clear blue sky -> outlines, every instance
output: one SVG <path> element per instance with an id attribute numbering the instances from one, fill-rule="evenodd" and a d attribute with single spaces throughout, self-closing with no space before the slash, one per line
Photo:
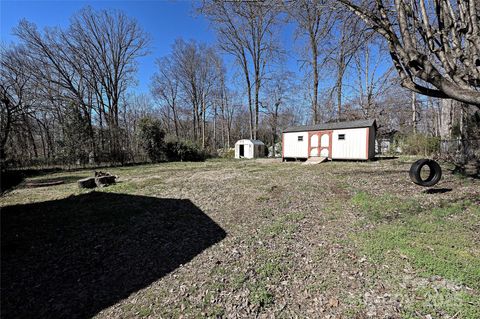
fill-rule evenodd
<path id="1" fill-rule="evenodd" d="M 88 5 L 96 9 L 118 9 L 124 11 L 127 15 L 136 19 L 145 31 L 151 35 L 151 55 L 140 59 L 138 77 L 139 82 L 138 91 L 148 92 L 150 79 L 155 71 L 155 59 L 168 54 L 175 39 L 180 37 L 186 40 L 193 39 L 202 42 L 214 44 L 215 40 L 215 34 L 209 27 L 209 23 L 203 17 L 195 15 L 192 2 L 188 1 L 111 1 L 107 0 L 99 1 L 18 1 L 0 0 L 0 21 L 1 41 L 6 44 L 17 41 L 12 34 L 12 30 L 22 18 L 34 23 L 41 29 L 47 26 L 57 26 L 66 27 L 69 23 L 69 19 L 75 12 Z"/>

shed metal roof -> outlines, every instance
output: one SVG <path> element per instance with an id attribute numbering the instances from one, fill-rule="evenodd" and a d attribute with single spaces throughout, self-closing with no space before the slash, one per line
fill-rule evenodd
<path id="1" fill-rule="evenodd" d="M 324 123 L 320 124 L 289 127 L 283 131 L 284 133 L 291 132 L 317 131 L 322 130 L 346 129 L 353 128 L 361 128 L 375 126 L 376 128 L 376 121 L 373 119 L 366 120 L 362 120 L 343 122 Z"/>
<path id="2" fill-rule="evenodd" d="M 241 139 L 243 140 L 239 140 L 235 143 L 238 144 L 251 143 L 255 145 L 264 145 L 264 143 L 263 142 L 259 140 L 249 139 Z"/>

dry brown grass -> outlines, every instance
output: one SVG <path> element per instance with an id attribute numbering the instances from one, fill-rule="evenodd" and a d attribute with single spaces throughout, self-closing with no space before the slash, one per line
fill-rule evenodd
<path id="1" fill-rule="evenodd" d="M 120 176 L 119 184 L 100 190 L 104 192 L 174 199 L 187 199 L 225 232 L 226 237 L 197 254 L 187 262 L 99 312 L 97 318 L 134 317 L 166 318 L 171 317 L 277 317 L 281 318 L 302 317 L 357 318 L 370 317 L 443 317 L 474 318 L 478 313 L 480 295 L 479 286 L 471 283 L 480 272 L 478 247 L 448 237 L 449 230 L 471 243 L 479 242 L 480 216 L 478 210 L 480 191 L 477 180 L 464 179 L 444 172 L 444 178 L 437 186 L 447 191 L 430 194 L 408 180 L 408 168 L 414 159 L 403 158 L 371 162 L 333 162 L 310 166 L 272 161 L 210 161 L 203 163 L 176 163 L 112 169 L 111 173 Z M 77 189 L 74 182 L 35 190 L 20 187 L 0 198 L 1 207 L 59 199 L 86 193 Z M 441 228 L 445 238 L 439 241 L 436 233 L 419 241 L 402 242 L 387 249 L 393 240 L 408 240 L 402 237 L 384 237 L 393 230 L 414 223 Z M 473 268 L 455 269 L 459 264 L 443 263 L 434 258 L 442 251 L 435 251 L 451 244 L 459 246 L 450 249 L 466 260 L 473 261 Z M 432 245 L 431 260 L 420 260 L 416 250 L 408 249 Z M 53 174 L 47 178 L 60 178 L 69 174 Z M 460 203 L 460 208 L 449 208 L 450 203 Z M 90 173 L 79 172 L 74 174 L 80 178 Z M 429 219 L 438 210 L 438 219 Z M 9 280 L 2 277 L 2 286 Z M 380 241 L 378 248 L 372 240 Z"/>

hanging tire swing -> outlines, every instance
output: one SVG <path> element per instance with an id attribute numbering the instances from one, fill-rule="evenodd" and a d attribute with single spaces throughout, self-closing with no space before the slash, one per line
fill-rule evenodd
<path id="1" fill-rule="evenodd" d="M 411 179 L 415 184 L 426 187 L 430 187 L 436 185 L 440 180 L 442 175 L 442 171 L 440 165 L 436 161 L 428 159 L 420 159 L 413 163 L 410 169 L 409 174 Z M 427 178 L 423 179 L 421 175 L 422 167 L 423 169 L 426 165 L 429 169 L 429 174 Z"/>

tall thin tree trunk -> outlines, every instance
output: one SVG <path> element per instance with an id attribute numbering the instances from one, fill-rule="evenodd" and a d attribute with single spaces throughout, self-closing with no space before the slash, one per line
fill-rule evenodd
<path id="1" fill-rule="evenodd" d="M 416 134 L 417 132 L 417 115 L 416 98 L 416 93 L 414 92 L 412 92 L 412 123 L 413 133 Z"/>
<path id="2" fill-rule="evenodd" d="M 216 131 L 216 121 L 217 111 L 216 104 L 214 104 L 214 109 L 213 126 L 213 144 L 215 151 L 217 148 Z"/>
<path id="3" fill-rule="evenodd" d="M 176 138 L 177 140 L 179 139 L 179 135 L 178 120 L 176 110 L 175 101 L 172 108 L 174 123 L 174 125 Z"/>
<path id="4" fill-rule="evenodd" d="M 315 38 L 313 34 L 311 34 L 310 37 L 310 42 L 312 50 L 312 56 L 313 78 L 313 96 L 312 107 L 313 119 L 313 123 L 316 124 L 319 122 L 318 99 L 319 73 L 318 75 L 318 52 L 316 43 Z"/>
<path id="5" fill-rule="evenodd" d="M 254 135 L 253 139 L 257 139 L 259 123 L 259 101 L 260 81 L 260 74 L 258 69 L 256 70 L 255 79 L 255 118 Z"/>
<path id="6" fill-rule="evenodd" d="M 339 122 L 342 116 L 342 93 L 343 71 L 343 67 L 341 67 L 339 66 L 337 77 L 337 122 Z"/>
<path id="7" fill-rule="evenodd" d="M 253 139 L 254 137 L 254 124 L 253 126 L 254 120 L 253 109 L 251 91 L 251 87 L 250 83 L 247 83 L 248 98 L 249 108 L 249 112 L 250 118 L 249 123 L 250 135 L 250 139 Z"/>
<path id="8" fill-rule="evenodd" d="M 206 109 L 205 96 L 202 96 L 202 128 L 201 126 L 202 133 L 201 131 L 202 137 L 202 149 L 206 148 L 205 147 L 205 135 L 206 117 Z"/>
<path id="9" fill-rule="evenodd" d="M 11 113 L 9 109 L 7 108 L 6 122 L 5 129 L 3 133 L 2 139 L 0 143 L 0 163 L 4 164 L 3 163 L 3 159 L 4 161 L 6 158 L 6 150 L 5 150 L 9 135 L 11 128 Z"/>
<path id="10" fill-rule="evenodd" d="M 32 130 L 31 126 L 26 115 L 25 114 L 21 117 L 23 117 L 24 125 L 26 125 L 27 129 L 27 138 L 29 142 L 32 146 L 33 150 L 34 158 L 38 158 L 38 153 L 35 141 Z"/>
<path id="11" fill-rule="evenodd" d="M 192 102 L 193 104 L 193 138 L 196 143 L 198 141 L 197 134 L 197 125 L 198 119 L 197 121 L 198 115 L 198 107 L 196 99 L 196 96 Z"/>

